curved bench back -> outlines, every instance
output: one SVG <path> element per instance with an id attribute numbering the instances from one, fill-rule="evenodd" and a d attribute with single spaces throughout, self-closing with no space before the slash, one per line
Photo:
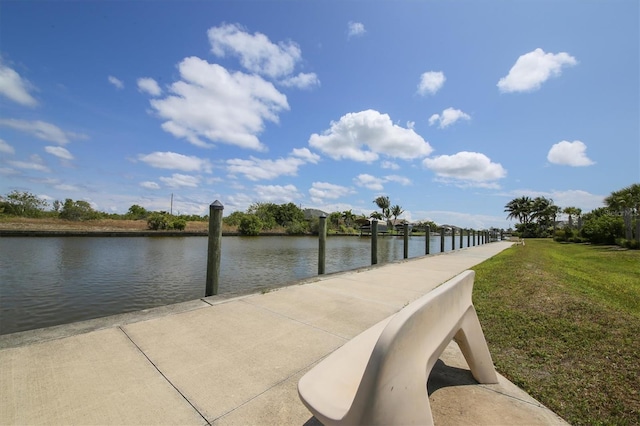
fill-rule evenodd
<path id="1" fill-rule="evenodd" d="M 407 306 L 395 315 L 382 332 L 374 348 L 351 406 L 341 423 L 354 424 L 433 424 L 427 390 L 427 379 L 432 368 L 450 341 L 455 337 L 476 379 L 484 383 L 497 383 L 497 376 L 471 300 L 475 271 L 465 271 Z"/>

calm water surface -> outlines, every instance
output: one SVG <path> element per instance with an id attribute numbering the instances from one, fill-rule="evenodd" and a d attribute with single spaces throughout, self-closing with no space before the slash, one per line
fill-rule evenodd
<path id="1" fill-rule="evenodd" d="M 205 289 L 207 245 L 207 237 L 113 237 L 51 237 L 41 238 L 8 237 L 0 239 L 0 335 L 149 308 L 203 297 Z M 244 292 L 288 283 L 317 275 L 318 263 L 318 237 L 223 237 L 219 294 Z M 329 237 L 327 241 L 325 272 L 331 273 L 369 266 L 371 259 L 371 240 L 365 237 Z M 403 259 L 403 238 L 386 236 L 378 238 L 378 264 Z M 409 242 L 409 257 L 423 256 L 425 249 L 425 237 L 410 237 Z M 440 252 L 440 237 L 430 238 L 431 253 Z M 445 239 L 445 251 L 451 250 L 451 237 Z M 456 236 L 456 248 L 460 242 Z"/>

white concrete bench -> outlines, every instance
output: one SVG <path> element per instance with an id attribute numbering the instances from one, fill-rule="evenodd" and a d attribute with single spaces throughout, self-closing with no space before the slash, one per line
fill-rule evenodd
<path id="1" fill-rule="evenodd" d="M 405 307 L 396 314 L 375 325 L 354 338 L 328 356 L 304 375 L 298 383 L 298 392 L 301 400 L 319 421 L 326 425 L 335 424 L 353 425 L 357 424 L 384 425 L 433 424 L 427 389 L 428 376 L 439 357 L 453 338 L 457 342 L 470 368 L 473 377 L 480 383 L 497 383 L 497 377 L 487 345 L 471 299 L 475 271 L 465 271 Z"/>

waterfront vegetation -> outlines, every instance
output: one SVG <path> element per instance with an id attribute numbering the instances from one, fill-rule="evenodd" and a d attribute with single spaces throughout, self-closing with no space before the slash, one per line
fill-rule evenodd
<path id="1" fill-rule="evenodd" d="M 474 268 L 477 273 L 474 291 L 474 302 L 496 366 L 499 372 L 572 424 L 579 425 L 617 424 L 622 425 L 640 424 L 640 266 L 640 251 L 622 249 L 617 246 L 601 246 L 559 243 L 548 239 L 526 239 L 526 245 L 514 246 Z"/>

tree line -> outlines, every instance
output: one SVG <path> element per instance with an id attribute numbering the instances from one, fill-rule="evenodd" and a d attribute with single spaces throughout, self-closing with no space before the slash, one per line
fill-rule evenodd
<path id="1" fill-rule="evenodd" d="M 630 248 L 640 248 L 640 184 L 636 183 L 613 192 L 604 199 L 605 207 L 598 208 L 584 215 L 581 209 L 573 206 L 562 208 L 554 204 L 553 200 L 542 197 L 531 198 L 524 196 L 512 200 L 507 203 L 504 211 L 508 213 L 507 219 L 515 219 L 520 222 L 516 225 L 517 233 L 524 238 L 553 236 L 557 241 L 584 242 L 590 242 L 596 244 L 616 244 Z M 567 223 L 558 228 L 558 215 L 562 213 L 569 217 Z"/>

